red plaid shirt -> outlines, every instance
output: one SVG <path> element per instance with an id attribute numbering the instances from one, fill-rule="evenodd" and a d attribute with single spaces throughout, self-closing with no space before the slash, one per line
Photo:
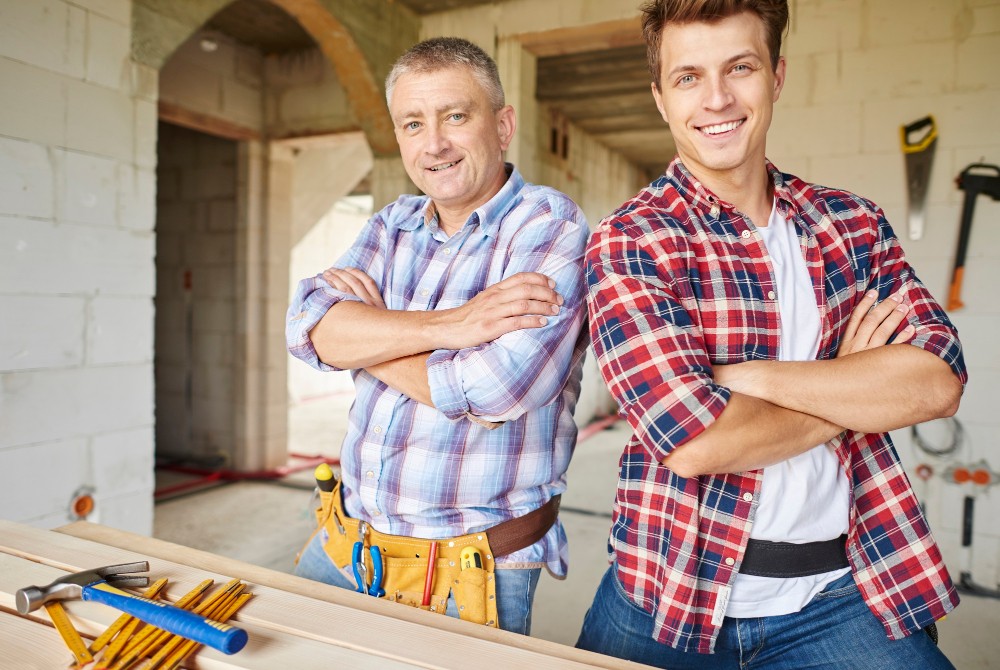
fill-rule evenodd
<path id="1" fill-rule="evenodd" d="M 713 651 L 725 606 L 719 590 L 727 593 L 737 574 L 749 536 L 751 507 L 761 488 L 762 470 L 682 479 L 660 463 L 672 450 L 706 430 L 725 408 L 731 391 L 713 382 L 712 365 L 778 359 L 779 315 L 765 244 L 748 218 L 706 190 L 676 158 L 664 175 L 603 221 L 590 240 L 586 259 L 591 336 L 600 369 L 634 434 L 623 452 L 609 548 L 626 593 L 655 618 L 654 639 L 679 649 L 707 653 Z M 881 209 L 856 195 L 803 182 L 768 165 L 779 213 L 795 223 L 823 321 L 818 359 L 834 358 L 851 312 L 867 290 L 875 289 L 883 300 L 903 287 L 916 333 L 911 343 L 943 358 L 964 384 L 967 378 L 956 329 L 914 273 Z M 848 557 L 861 594 L 892 640 L 898 639 L 943 617 L 959 600 L 888 435 L 847 431 L 830 442 L 852 482 Z"/>

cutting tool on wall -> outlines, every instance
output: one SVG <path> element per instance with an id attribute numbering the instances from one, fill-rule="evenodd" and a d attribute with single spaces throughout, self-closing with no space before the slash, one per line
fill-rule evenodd
<path id="1" fill-rule="evenodd" d="M 919 240 L 923 235 L 926 218 L 926 202 L 937 139 L 937 127 L 933 116 L 928 116 L 907 125 L 901 126 L 901 141 L 905 159 L 908 202 L 908 231 L 910 240 Z"/>

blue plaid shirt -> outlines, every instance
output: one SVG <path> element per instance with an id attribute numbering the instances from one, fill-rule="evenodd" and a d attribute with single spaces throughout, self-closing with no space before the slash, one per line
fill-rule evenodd
<path id="1" fill-rule="evenodd" d="M 582 213 L 568 197 L 550 188 L 526 184 L 513 166 L 504 188 L 471 215 L 462 228 L 450 238 L 440 228 L 429 198 L 405 195 L 376 214 L 335 268 L 355 267 L 368 273 L 379 287 L 388 310 L 432 310 L 458 307 L 491 285 L 519 272 L 540 272 L 552 278 L 565 301 L 562 310 L 542 328 L 514 331 L 477 348 L 432 351 L 427 368 L 435 408 L 414 401 L 361 370 L 352 370 L 357 397 L 349 413 L 349 425 L 341 455 L 344 502 L 348 515 L 370 522 L 378 531 L 415 537 L 444 538 L 481 530 L 534 510 L 567 487 L 565 476 L 578 432 L 572 416 L 579 393 L 583 359 L 586 349 L 583 255 L 589 231 Z M 334 290 L 319 276 L 301 281 L 288 312 L 287 339 L 290 353 L 319 370 L 335 370 L 319 360 L 308 334 L 334 304 L 357 297 Z M 497 560 L 508 567 L 545 564 L 554 575 L 566 574 L 567 541 L 559 522 L 535 545 Z M 503 424 L 491 430 L 470 419 L 468 415 Z"/>

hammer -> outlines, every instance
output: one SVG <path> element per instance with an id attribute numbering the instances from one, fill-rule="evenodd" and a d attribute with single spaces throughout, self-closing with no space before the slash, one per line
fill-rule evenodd
<path id="1" fill-rule="evenodd" d="M 193 641 L 206 645 L 228 654 L 235 653 L 244 647 L 248 640 L 248 634 L 242 629 L 208 619 L 189 611 L 181 609 L 160 601 L 155 601 L 120 590 L 115 586 L 145 586 L 148 582 L 148 576 L 122 573 L 136 573 L 148 571 L 148 561 L 113 565 L 66 575 L 43 587 L 31 586 L 16 591 L 16 609 L 23 616 L 49 602 L 79 599 L 107 604 L 150 624 Z"/>

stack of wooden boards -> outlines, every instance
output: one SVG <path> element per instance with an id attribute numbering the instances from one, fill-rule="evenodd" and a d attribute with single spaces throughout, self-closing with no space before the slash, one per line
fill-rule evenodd
<path id="1" fill-rule="evenodd" d="M 66 667 L 71 658 L 43 609 L 23 618 L 15 613 L 14 595 L 18 588 L 33 584 L 46 584 L 65 574 L 108 564 L 149 560 L 151 577 L 166 579 L 182 593 L 190 590 L 207 577 L 223 584 L 233 575 L 241 575 L 254 595 L 233 621 L 249 633 L 250 641 L 242 651 L 230 657 L 208 648 L 201 650 L 190 666 L 209 670 L 341 668 L 391 670 L 421 668 L 456 670 L 475 668 L 543 668 L 552 670 L 598 668 L 627 670 L 646 667 L 540 640 L 455 620 L 180 546 L 84 522 L 50 532 L 0 520 L 0 659 L 2 667 L 22 669 Z M 75 601 L 64 604 L 76 629 L 83 635 L 95 639 L 112 624 L 121 613 L 97 603 Z"/>

